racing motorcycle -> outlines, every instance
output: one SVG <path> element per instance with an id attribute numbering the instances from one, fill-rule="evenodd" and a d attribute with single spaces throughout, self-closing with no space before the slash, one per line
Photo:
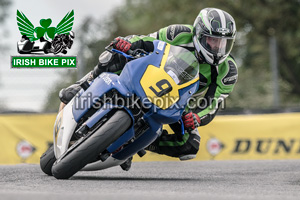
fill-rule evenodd
<path id="1" fill-rule="evenodd" d="M 162 132 L 162 124 L 171 124 L 179 121 L 190 97 L 197 91 L 199 84 L 199 64 L 195 56 L 183 47 L 173 46 L 162 41 L 154 41 L 154 51 L 149 54 L 135 52 L 129 55 L 114 49 L 106 49 L 121 54 L 131 61 L 126 64 L 120 75 L 109 73 L 103 73 L 90 83 L 86 82 L 81 84 L 82 89 L 78 93 L 58 114 L 55 122 L 53 134 L 54 140 L 53 145 L 41 156 L 40 165 L 43 172 L 58 179 L 68 179 L 80 170 L 100 170 L 124 164 L 136 154 L 142 156 L 146 153 L 144 149 L 152 143 Z M 182 124 L 182 132 L 184 135 L 183 123 Z"/>

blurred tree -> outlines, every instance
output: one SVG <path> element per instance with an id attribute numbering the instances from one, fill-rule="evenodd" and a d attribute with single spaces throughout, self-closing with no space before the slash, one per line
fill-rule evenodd
<path id="1" fill-rule="evenodd" d="M 239 32 L 246 33 L 244 39 L 247 42 L 242 46 L 244 55 L 238 55 L 243 61 L 240 71 L 240 80 L 237 86 L 237 93 L 233 94 L 235 98 L 231 98 L 235 103 L 241 107 L 270 107 L 272 99 L 271 96 L 272 89 L 271 82 L 269 50 L 269 39 L 272 35 L 277 39 L 278 47 L 278 52 L 279 68 L 281 77 L 280 82 L 280 89 L 283 106 L 299 105 L 300 89 L 300 80 L 298 77 L 300 74 L 300 58 L 299 60 L 300 51 L 299 47 L 300 43 L 300 37 L 299 24 L 298 20 L 300 16 L 300 0 L 294 0 L 287 1 L 281 0 L 269 0 L 241 1 L 233 0 L 223 5 L 236 19 Z M 238 46 L 237 50 L 241 50 Z"/>
<path id="2" fill-rule="evenodd" d="M 297 77 L 300 75 L 300 30 L 298 21 L 300 17 L 300 0 L 255 0 L 251 1 L 235 0 L 220 1 L 216 0 L 167 0 L 163 1 L 159 0 L 127 0 L 125 5 L 112 14 L 110 20 L 99 25 L 98 33 L 102 35 L 101 39 L 94 41 L 86 41 L 84 45 L 89 53 L 83 59 L 85 66 L 85 72 L 91 70 L 97 63 L 99 54 L 103 51 L 104 47 L 114 38 L 118 36 L 124 36 L 132 34 L 149 34 L 171 24 L 193 24 L 194 21 L 200 10 L 206 7 L 216 7 L 224 10 L 230 13 L 236 20 L 238 32 L 236 43 L 232 53 L 239 65 L 239 80 L 234 92 L 230 96 L 227 102 L 227 107 L 244 108 L 270 108 L 272 104 L 272 91 L 271 76 L 269 56 L 269 37 L 273 36 L 277 37 L 280 75 L 280 91 L 282 102 L 282 106 L 289 106 L 293 105 L 300 106 L 300 78 Z M 102 30 L 106 30 L 103 37 Z M 88 28 L 84 31 L 89 32 Z"/>

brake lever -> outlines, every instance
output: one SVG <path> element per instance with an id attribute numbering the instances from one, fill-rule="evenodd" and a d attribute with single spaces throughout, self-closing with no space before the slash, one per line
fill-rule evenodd
<path id="1" fill-rule="evenodd" d="M 111 53 L 117 53 L 122 55 L 126 58 L 130 60 L 136 59 L 146 55 L 149 55 L 149 53 L 142 49 L 130 50 L 130 49 L 125 53 L 116 49 L 113 48 L 113 44 L 111 42 L 111 44 L 105 47 L 105 50 Z"/>

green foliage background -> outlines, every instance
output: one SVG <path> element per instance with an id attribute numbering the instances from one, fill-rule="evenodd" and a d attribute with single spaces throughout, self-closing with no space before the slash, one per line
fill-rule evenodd
<path id="1" fill-rule="evenodd" d="M 117 9 L 116 12 L 112 13 L 109 19 L 99 22 L 89 18 L 82 24 L 81 28 L 75 31 L 78 37 L 74 40 L 81 49 L 77 54 L 81 60 L 81 65 L 86 73 L 91 70 L 98 63 L 98 57 L 105 47 L 114 37 L 135 34 L 142 34 L 146 35 L 171 24 L 193 24 L 194 21 L 200 10 L 206 7 L 214 7 L 222 9 L 228 12 L 234 17 L 237 24 L 238 33 L 235 45 L 232 54 L 235 58 L 239 66 L 239 79 L 234 91 L 229 97 L 226 102 L 227 109 L 267 109 L 272 108 L 272 82 L 269 52 L 269 40 L 272 35 L 277 39 L 278 47 L 278 55 L 280 79 L 279 82 L 280 90 L 281 108 L 292 107 L 300 107 L 300 21 L 300 0 L 254 0 L 250 1 L 238 0 L 229 0 L 225 1 L 215 0 L 127 0 L 125 5 Z M 58 97 L 58 91 L 76 81 L 77 75 L 75 71 L 68 71 L 62 75 L 61 81 L 53 89 L 45 106 L 45 111 L 56 111 L 59 103 Z"/>

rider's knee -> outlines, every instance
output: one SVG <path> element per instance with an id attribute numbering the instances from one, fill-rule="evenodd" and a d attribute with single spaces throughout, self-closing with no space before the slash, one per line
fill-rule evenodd
<path id="1" fill-rule="evenodd" d="M 72 99 L 80 90 L 81 89 L 80 85 L 76 84 L 74 84 L 72 85 L 67 88 L 62 89 L 59 93 L 59 97 L 62 103 L 63 102 L 64 104 L 68 104 Z"/>
<path id="2" fill-rule="evenodd" d="M 186 155 L 197 154 L 199 150 L 200 144 L 200 136 L 195 134 L 190 134 L 188 139 L 184 145 L 182 147 L 181 151 L 181 155 Z"/>

